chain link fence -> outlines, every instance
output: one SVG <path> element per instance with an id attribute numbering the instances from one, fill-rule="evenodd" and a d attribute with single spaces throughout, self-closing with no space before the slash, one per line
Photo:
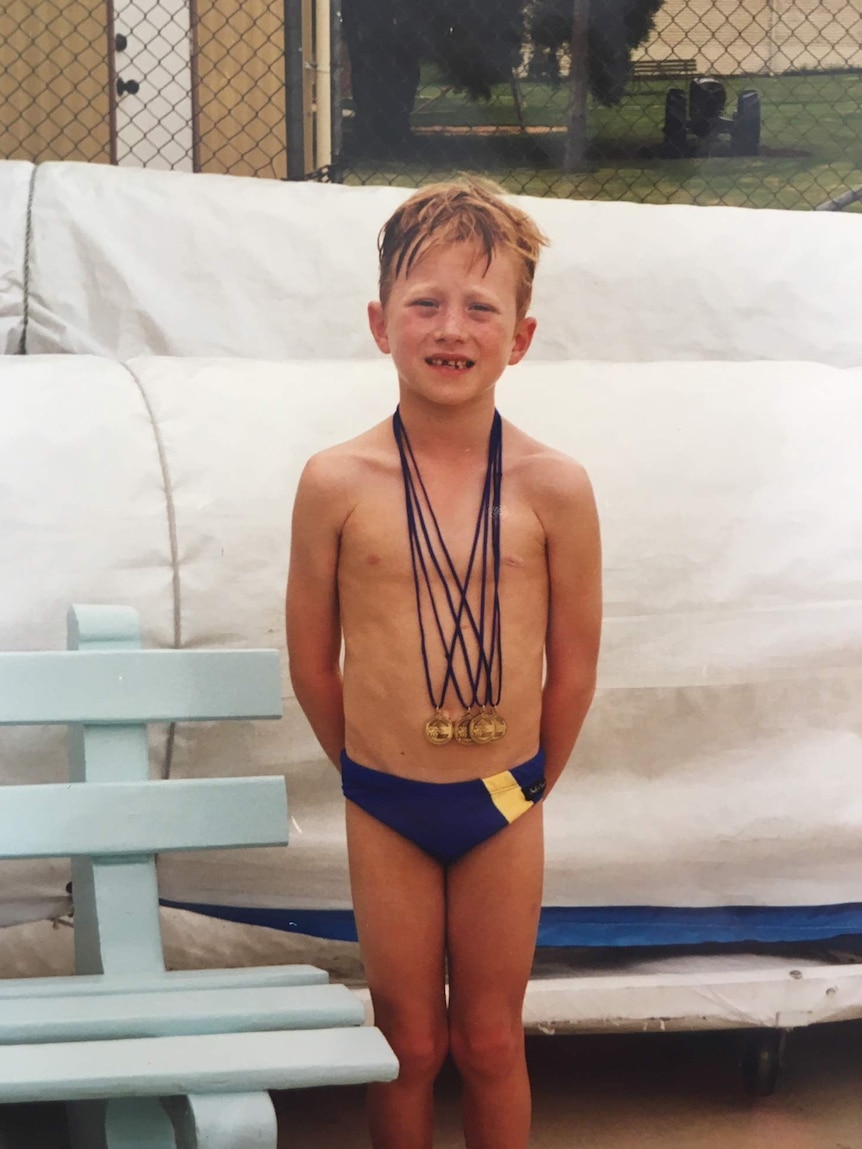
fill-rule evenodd
<path id="1" fill-rule="evenodd" d="M 807 208 L 850 204 L 862 182 L 862 0 L 0 0 L 0 158 L 67 159 L 278 178 L 413 185 L 464 170 L 490 175 L 512 191 L 558 196 Z"/>

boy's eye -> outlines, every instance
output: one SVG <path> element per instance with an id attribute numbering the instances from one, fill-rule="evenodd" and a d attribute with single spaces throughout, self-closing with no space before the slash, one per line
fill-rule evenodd
<path id="1" fill-rule="evenodd" d="M 487 304 L 481 303 L 475 303 L 471 305 L 471 310 L 489 313 L 493 312 L 495 309 L 491 306 Z"/>
<path id="2" fill-rule="evenodd" d="M 436 307 L 436 301 L 429 299 L 422 299 L 414 301 L 413 306 L 424 307 Z"/>

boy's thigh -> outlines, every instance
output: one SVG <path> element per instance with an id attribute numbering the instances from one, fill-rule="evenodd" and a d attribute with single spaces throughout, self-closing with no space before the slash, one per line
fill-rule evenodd
<path id="1" fill-rule="evenodd" d="M 443 867 L 408 840 L 348 800 L 345 807 L 351 889 L 358 936 L 367 981 L 377 1016 L 386 1009 L 421 1017 L 445 1015 L 444 979 L 445 975 L 446 886 Z"/>
<path id="2" fill-rule="evenodd" d="M 540 804 L 466 854 L 447 874 L 447 946 L 450 982 L 450 1015 L 461 1017 L 505 1012 L 520 1013 L 534 955 L 542 898 L 544 855 L 542 811 Z"/>

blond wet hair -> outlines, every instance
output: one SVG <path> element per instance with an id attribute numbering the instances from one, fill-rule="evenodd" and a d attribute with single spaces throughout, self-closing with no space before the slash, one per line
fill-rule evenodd
<path id="1" fill-rule="evenodd" d="M 505 190 L 490 181 L 468 176 L 422 187 L 401 204 L 382 228 L 378 238 L 380 302 L 385 306 L 393 284 L 402 272 L 407 276 L 418 259 L 433 248 L 461 243 L 475 244 L 486 261 L 486 271 L 496 254 L 507 254 L 514 257 L 518 270 L 516 304 L 519 319 L 525 315 L 530 303 L 535 272 L 541 250 L 549 242 L 531 216 L 503 198 Z"/>

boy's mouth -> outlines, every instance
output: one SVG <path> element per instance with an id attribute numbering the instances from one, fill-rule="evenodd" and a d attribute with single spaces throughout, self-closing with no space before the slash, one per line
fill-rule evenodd
<path id="1" fill-rule="evenodd" d="M 441 367 L 456 370 L 465 370 L 474 366 L 474 361 L 468 358 L 458 357 L 435 356 L 426 358 L 426 363 L 433 367 Z"/>

